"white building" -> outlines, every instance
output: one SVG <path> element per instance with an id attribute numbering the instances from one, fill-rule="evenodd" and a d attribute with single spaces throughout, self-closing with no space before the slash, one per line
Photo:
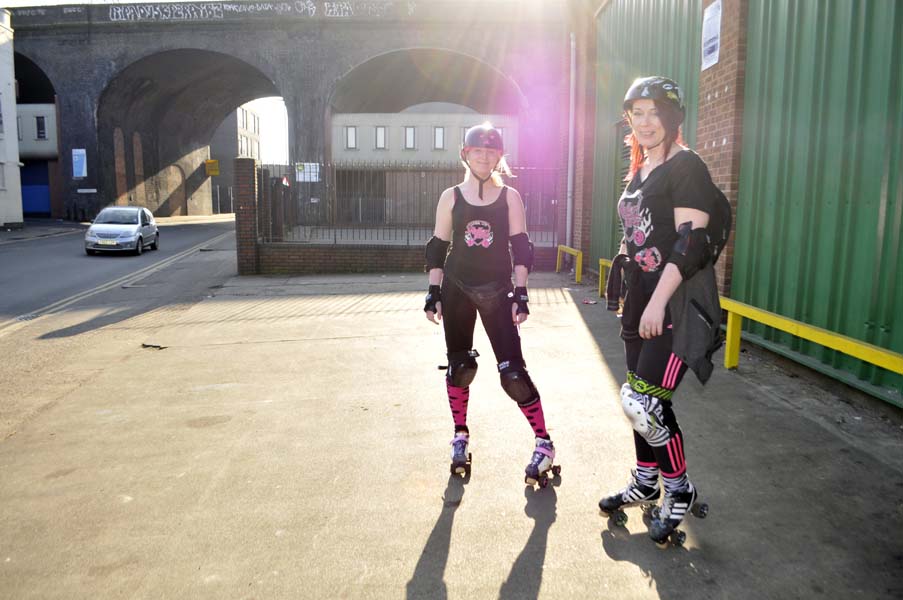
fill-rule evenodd
<path id="1" fill-rule="evenodd" d="M 517 120 L 516 116 L 500 115 L 484 115 L 460 105 L 436 102 L 416 105 L 398 113 L 344 113 L 332 115 L 332 159 L 336 162 L 356 161 L 397 163 L 406 162 L 457 163 L 464 134 L 468 128 L 488 121 L 501 131 L 508 163 L 517 165 L 517 147 L 518 143 Z"/>
<path id="2" fill-rule="evenodd" d="M 0 226 L 20 226 L 23 222 L 22 200 L 20 184 L 18 137 L 16 131 L 17 115 L 16 108 L 13 39 L 13 31 L 10 25 L 10 14 L 8 10 L 0 9 Z"/>

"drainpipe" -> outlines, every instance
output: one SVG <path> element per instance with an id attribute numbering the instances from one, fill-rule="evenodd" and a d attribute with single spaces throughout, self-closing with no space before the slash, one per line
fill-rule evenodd
<path id="1" fill-rule="evenodd" d="M 570 81 L 569 104 L 568 147 L 566 228 L 566 242 L 568 247 L 573 247 L 573 214 L 574 208 L 575 136 L 576 89 L 576 41 L 575 34 L 571 31 L 570 36 Z"/>

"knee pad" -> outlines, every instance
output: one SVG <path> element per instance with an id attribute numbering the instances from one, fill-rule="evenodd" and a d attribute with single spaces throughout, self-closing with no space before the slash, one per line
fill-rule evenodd
<path id="1" fill-rule="evenodd" d="M 468 387 L 475 377 L 478 366 L 475 358 L 479 356 L 477 350 L 468 350 L 470 351 L 456 352 L 448 355 L 449 364 L 447 370 L 447 378 L 451 385 L 458 387 Z"/>
<path id="2" fill-rule="evenodd" d="M 622 408 L 633 428 L 638 433 L 653 447 L 658 447 L 666 445 L 670 438 L 670 430 L 664 425 L 663 418 L 662 405 L 660 400 L 654 396 L 643 394 L 634 390 L 629 383 L 623 383 L 620 393 Z"/>
<path id="3" fill-rule="evenodd" d="M 508 396 L 514 400 L 521 406 L 527 406 L 533 403 L 539 398 L 539 394 L 528 374 L 524 367 L 519 365 L 512 366 L 507 362 L 499 365 L 501 385 Z"/>

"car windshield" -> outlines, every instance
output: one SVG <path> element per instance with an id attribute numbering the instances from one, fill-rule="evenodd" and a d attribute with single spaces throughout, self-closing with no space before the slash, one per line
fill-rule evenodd
<path id="1" fill-rule="evenodd" d="M 97 217 L 94 222 L 98 224 L 138 224 L 138 213 L 134 211 L 109 209 L 104 209 Z"/>

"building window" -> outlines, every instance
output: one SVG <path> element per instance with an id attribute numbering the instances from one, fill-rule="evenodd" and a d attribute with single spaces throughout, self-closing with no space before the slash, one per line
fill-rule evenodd
<path id="1" fill-rule="evenodd" d="M 5 163 L 1 162 L 0 163 L 0 189 L 4 190 L 6 189 L 5 172 Z"/>
<path id="2" fill-rule="evenodd" d="M 375 149 L 387 149 L 386 138 L 386 126 L 376 126 L 375 131 Z"/>
<path id="3" fill-rule="evenodd" d="M 356 126 L 345 126 L 345 148 L 350 150 L 358 148 L 357 143 L 356 130 Z"/>
<path id="4" fill-rule="evenodd" d="M 434 128 L 434 132 L 433 149 L 441 150 L 445 148 L 445 142 L 444 138 L 445 128 L 440 126 Z"/>
<path id="5" fill-rule="evenodd" d="M 36 139 L 42 140 L 47 139 L 46 129 L 45 118 L 44 116 L 35 116 L 36 130 Z"/>
<path id="6" fill-rule="evenodd" d="M 411 126 L 404 126 L 404 133 L 405 134 L 404 141 L 404 149 L 412 150 L 416 148 L 416 128 Z"/>
<path id="7" fill-rule="evenodd" d="M 17 128 L 18 140 L 23 140 L 21 121 L 21 117 L 17 115 Z"/>

